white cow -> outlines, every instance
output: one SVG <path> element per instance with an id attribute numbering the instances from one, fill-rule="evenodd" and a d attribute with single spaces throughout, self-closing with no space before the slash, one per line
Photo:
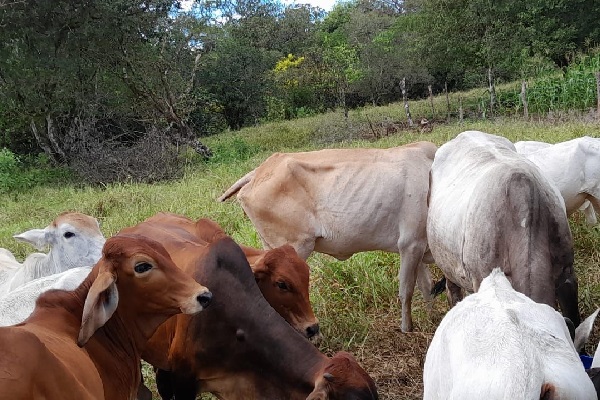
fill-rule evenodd
<path id="1" fill-rule="evenodd" d="M 295 248 L 299 256 L 305 259 L 314 251 L 323 252 L 343 261 L 359 251 L 380 250 L 402 254 L 399 275 L 399 295 L 402 305 L 402 331 L 412 331 L 411 302 L 417 276 L 421 291 L 427 299 L 432 286 L 428 268 L 421 264 L 427 244 L 426 236 L 427 198 L 430 167 L 437 147 L 431 142 L 419 142 L 408 145 L 386 149 L 334 149 L 297 153 L 276 153 L 239 180 L 220 197 L 218 201 L 224 201 L 239 191 L 238 198 L 242 207 L 256 228 L 265 248 L 269 249 L 289 243 Z"/>
<path id="2" fill-rule="evenodd" d="M 596 392 L 592 383 L 585 371 L 562 316 L 550 306 L 537 303 L 512 288 L 509 281 L 498 268 L 482 281 L 479 292 L 467 297 L 448 312 L 437 329 L 427 352 L 423 373 L 424 389 L 424 400 L 481 400 L 540 399 L 597 400 Z"/>
<path id="3" fill-rule="evenodd" d="M 536 141 L 519 141 L 514 143 L 515 148 L 518 153 L 526 156 L 532 153 L 541 149 L 550 147 L 553 145 L 548 143 Z"/>
<path id="4" fill-rule="evenodd" d="M 31 280 L 61 272 L 76 267 L 93 265 L 100 259 L 102 247 L 105 241 L 96 219 L 84 214 L 73 212 L 66 212 L 59 215 L 50 225 L 43 229 L 33 229 L 14 236 L 17 239 L 28 243 L 41 250 L 50 245 L 49 254 L 37 253 L 31 253 L 21 265 L 10 252 L 4 249 L 0 254 L 0 297 Z"/>
<path id="5" fill-rule="evenodd" d="M 577 304 L 577 282 L 573 266 L 573 251 L 572 238 L 561 195 L 535 165 L 517 153 L 513 144 L 505 138 L 476 131 L 468 131 L 462 133 L 439 148 L 432 164 L 427 229 L 427 237 L 432 255 L 445 276 L 451 303 L 455 305 L 462 295 L 460 288 L 472 292 L 477 291 L 480 283 L 495 267 L 499 267 L 506 273 L 514 288 L 540 303 L 555 305 L 557 297 L 562 311 L 577 326 L 580 322 Z"/>
<path id="6" fill-rule="evenodd" d="M 0 298 L 0 326 L 8 326 L 20 323 L 26 319 L 31 313 L 35 307 L 35 303 L 40 294 L 48 290 L 52 289 L 73 290 L 79 286 L 87 276 L 91 270 L 93 266 L 85 266 L 83 267 L 76 267 L 60 273 L 43 277 L 30 281 L 23 285 L 11 291 Z"/>
<path id="7" fill-rule="evenodd" d="M 587 224 L 597 224 L 596 212 L 600 212 L 600 139 L 592 138 L 587 136 L 552 145 L 547 143 L 531 141 L 515 142 L 515 147 L 520 154 L 522 154 L 539 167 L 542 172 L 556 185 L 562 196 L 566 205 L 567 215 L 570 215 L 578 209 L 584 211 Z"/>

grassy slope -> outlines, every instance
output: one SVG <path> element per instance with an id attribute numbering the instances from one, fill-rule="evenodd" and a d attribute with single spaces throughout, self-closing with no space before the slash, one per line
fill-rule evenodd
<path id="1" fill-rule="evenodd" d="M 254 229 L 235 200 L 220 204 L 214 200 L 236 180 L 276 151 L 298 151 L 329 147 L 388 147 L 420 140 L 429 140 L 441 145 L 463 130 L 476 129 L 504 136 L 512 140 L 539 140 L 557 142 L 585 135 L 600 136 L 600 125 L 592 121 L 550 122 L 525 122 L 505 119 L 494 122 L 473 121 L 462 124 L 435 125 L 431 133 L 421 133 L 417 130 L 403 130 L 375 141 L 371 133 L 387 121 L 403 121 L 403 107 L 394 106 L 369 108 L 352 113 L 348 124 L 337 114 L 328 114 L 295 121 L 270 124 L 208 139 L 206 143 L 216 151 L 216 159 L 206 164 L 195 161 L 184 178 L 178 181 L 152 185 L 122 184 L 99 188 L 54 187 L 38 188 L 26 193 L 0 196 L 0 246 L 10 249 L 21 258 L 32 249 L 13 241 L 12 235 L 34 227 L 44 227 L 61 211 L 74 210 L 95 216 L 101 221 L 104 234 L 109 237 L 123 227 L 134 224 L 159 211 L 170 211 L 194 218 L 207 217 L 216 220 L 238 242 L 259 247 L 259 241 Z M 356 354 L 369 372 L 376 378 L 382 399 L 420 398 L 422 366 L 427 345 L 447 308 L 444 297 L 435 300 L 432 310 L 427 310 L 418 293 L 414 305 L 416 333 L 402 334 L 399 330 L 399 305 L 397 299 L 397 279 L 398 256 L 379 252 L 359 253 L 346 262 L 338 262 L 327 256 L 315 254 L 309 260 L 312 270 L 312 301 L 326 338 L 320 347 L 326 352 L 348 349 Z M 583 226 L 583 219 L 576 216 L 572 224 L 576 248 L 576 265 L 579 275 L 583 315 L 587 315 L 600 304 L 599 243 L 598 228 Z M 427 115 L 429 108 L 426 102 L 413 105 L 413 116 Z M 445 104 L 445 99 L 437 99 L 440 108 Z"/>

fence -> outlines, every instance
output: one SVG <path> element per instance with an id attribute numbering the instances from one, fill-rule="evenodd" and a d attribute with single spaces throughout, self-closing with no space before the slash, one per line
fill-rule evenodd
<path id="1" fill-rule="evenodd" d="M 487 71 L 489 86 L 478 96 L 453 95 L 448 91 L 446 83 L 442 93 L 438 93 L 438 105 L 436 109 L 432 87 L 428 86 L 427 113 L 427 118 L 436 119 L 444 118 L 449 122 L 454 114 L 461 123 L 465 117 L 488 118 L 497 115 L 513 115 L 529 119 L 534 115 L 542 116 L 559 112 L 592 112 L 598 119 L 600 115 L 600 72 L 588 72 L 574 76 L 567 73 L 561 77 L 544 77 L 533 80 L 531 84 L 524 80 L 517 86 L 497 88 L 494 82 L 491 69 Z M 405 77 L 402 81 L 402 91 L 404 107 L 409 126 L 413 126 L 413 121 L 408 100 L 406 94 L 407 81 Z M 446 110 L 442 111 L 439 103 L 443 101 L 440 97 L 444 98 Z"/>

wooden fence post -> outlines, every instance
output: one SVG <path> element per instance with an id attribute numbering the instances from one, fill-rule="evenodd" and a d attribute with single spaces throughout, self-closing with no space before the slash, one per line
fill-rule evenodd
<path id="1" fill-rule="evenodd" d="M 431 85 L 428 85 L 428 88 L 430 101 L 432 112 L 432 119 L 435 119 L 435 113 L 433 96 L 432 87 Z"/>
<path id="2" fill-rule="evenodd" d="M 406 113 L 409 126 L 411 127 L 413 126 L 413 122 L 410 113 L 409 106 L 406 93 L 406 78 L 403 78 L 401 85 L 402 95 L 403 96 L 404 106 Z"/>
<path id="3" fill-rule="evenodd" d="M 450 119 L 450 113 L 451 115 L 450 106 L 449 95 L 447 86 L 447 82 L 445 82 L 444 89 L 446 98 L 447 108 L 447 120 L 449 123 Z"/>
<path id="4" fill-rule="evenodd" d="M 489 93 L 490 91 L 490 114 L 493 118 L 494 114 L 494 110 L 496 101 L 495 90 L 492 73 L 492 69 L 490 66 L 488 69 Z"/>
<path id="5" fill-rule="evenodd" d="M 522 82 L 520 95 L 523 106 L 523 112 L 525 120 L 528 120 L 529 116 L 528 111 L 528 106 L 526 93 L 527 83 L 524 79 Z"/>
<path id="6" fill-rule="evenodd" d="M 464 115 L 462 103 L 462 97 L 459 93 L 459 124 L 462 124 L 463 122 Z"/>
<path id="7" fill-rule="evenodd" d="M 600 118 L 600 72 L 596 72 L 595 74 L 597 85 L 597 115 L 596 113 L 597 118 Z"/>

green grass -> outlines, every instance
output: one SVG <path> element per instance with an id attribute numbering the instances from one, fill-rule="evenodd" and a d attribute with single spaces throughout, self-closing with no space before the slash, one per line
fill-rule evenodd
<path id="1" fill-rule="evenodd" d="M 509 118 L 497 119 L 493 121 L 473 120 L 462 123 L 436 124 L 430 133 L 422 133 L 417 129 L 403 129 L 374 141 L 368 121 L 379 125 L 390 120 L 403 121 L 404 109 L 398 104 L 385 107 L 363 109 L 351 112 L 348 122 L 338 113 L 323 114 L 294 121 L 275 123 L 209 138 L 204 141 L 216 151 L 215 159 L 207 162 L 192 160 L 183 178 L 176 181 L 151 184 L 114 184 L 103 187 L 83 187 L 68 183 L 57 186 L 39 186 L 12 193 L 0 193 L 0 247 L 8 248 L 21 258 L 33 250 L 13 240 L 12 235 L 32 228 L 45 226 L 58 214 L 66 210 L 78 211 L 97 217 L 101 222 L 101 229 L 107 237 L 160 211 L 168 211 L 194 218 L 208 217 L 216 221 L 239 243 L 260 247 L 256 231 L 235 200 L 219 204 L 215 199 L 235 181 L 276 151 L 301 151 L 327 147 L 389 147 L 421 140 L 428 140 L 440 145 L 467 129 L 476 129 L 504 136 L 512 140 L 537 140 L 557 142 L 585 135 L 600 136 L 599 122 L 585 120 L 526 122 Z M 417 333 L 407 335 L 399 332 L 399 313 L 397 271 L 399 264 L 398 255 L 375 252 L 358 254 L 343 263 L 326 256 L 314 253 L 309 259 L 312 271 L 311 299 L 325 336 L 321 349 L 328 353 L 344 349 L 353 351 L 376 379 L 383 399 L 420 398 L 420 377 L 425 349 L 447 307 L 443 296 L 435 301 L 433 313 L 429 311 L 417 291 L 413 312 Z M 580 281 L 581 312 L 587 315 L 600 304 L 600 261 L 598 227 L 585 227 L 580 217 L 572 223 L 575 242 L 576 265 Z M 413 116 L 426 115 L 429 105 L 422 102 L 413 107 Z"/>

